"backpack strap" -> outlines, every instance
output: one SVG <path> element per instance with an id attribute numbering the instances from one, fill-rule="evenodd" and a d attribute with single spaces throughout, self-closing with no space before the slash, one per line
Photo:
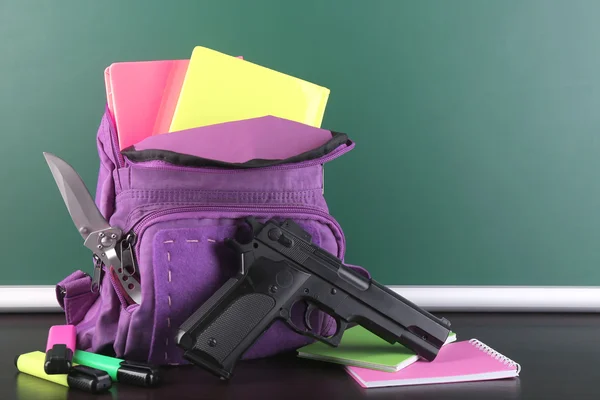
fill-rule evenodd
<path id="1" fill-rule="evenodd" d="M 60 306 L 65 312 L 67 324 L 71 324 L 75 325 L 83 319 L 87 311 L 96 300 L 99 295 L 99 291 L 95 293 L 91 291 L 91 277 L 79 269 L 68 276 L 56 285 L 56 294 L 57 300 Z"/>

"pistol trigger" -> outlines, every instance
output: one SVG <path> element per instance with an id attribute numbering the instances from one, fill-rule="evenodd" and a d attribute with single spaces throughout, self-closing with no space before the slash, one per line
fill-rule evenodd
<path id="1" fill-rule="evenodd" d="M 305 312 L 304 317 L 304 321 L 305 325 L 308 329 L 312 331 L 312 326 L 310 320 L 310 316 L 312 312 L 316 309 L 318 309 L 319 308 L 313 304 L 315 303 L 309 302 L 308 301 L 308 306 Z"/>

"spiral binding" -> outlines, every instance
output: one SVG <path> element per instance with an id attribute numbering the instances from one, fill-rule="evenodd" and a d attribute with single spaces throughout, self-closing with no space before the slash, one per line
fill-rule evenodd
<path id="1" fill-rule="evenodd" d="M 476 339 L 469 339 L 469 343 L 473 344 L 475 347 L 496 359 L 506 365 L 516 366 L 517 370 L 518 375 L 521 369 L 520 364 L 514 361 L 495 350 L 480 341 Z"/>

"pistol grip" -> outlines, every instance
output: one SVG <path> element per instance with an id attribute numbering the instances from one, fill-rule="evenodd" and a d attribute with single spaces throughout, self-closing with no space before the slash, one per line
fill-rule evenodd
<path id="1" fill-rule="evenodd" d="M 236 299 L 204 330 L 196 335 L 193 349 L 208 356 L 217 363 L 219 367 L 230 375 L 233 365 L 226 360 L 236 360 L 241 357 L 251 343 L 244 345 L 248 338 L 260 336 L 263 330 L 272 322 L 274 318 L 266 318 L 275 305 L 275 300 L 268 295 L 257 293 L 249 293 Z"/>
<path id="2" fill-rule="evenodd" d="M 175 341 L 177 345 L 185 350 L 184 357 L 193 363 L 204 367 L 225 380 L 231 377 L 234 366 L 251 345 L 267 330 L 276 319 L 285 318 L 282 313 L 310 276 L 294 268 L 284 261 L 277 262 L 264 258 L 246 267 L 245 271 L 230 279 L 193 313 L 181 326 Z"/>
<path id="3" fill-rule="evenodd" d="M 227 283 L 216 292 L 182 325 L 176 339 L 177 345 L 185 350 L 183 357 L 194 364 L 201 366 L 223 379 L 229 379 L 237 362 L 248 349 L 274 321 L 279 314 L 276 300 L 267 294 L 255 292 L 249 283 L 250 279 L 231 278 Z"/>
<path id="4" fill-rule="evenodd" d="M 265 318 L 275 304 L 274 299 L 264 294 L 250 292 L 247 283 L 238 276 L 230 279 L 209 298 L 199 309 L 182 324 L 176 339 L 176 344 L 185 350 L 183 355 L 185 359 L 197 365 L 204 367 L 214 374 L 224 379 L 229 379 L 236 362 L 253 342 L 260 334 L 256 330 L 262 331 L 272 322 L 272 318 Z"/>

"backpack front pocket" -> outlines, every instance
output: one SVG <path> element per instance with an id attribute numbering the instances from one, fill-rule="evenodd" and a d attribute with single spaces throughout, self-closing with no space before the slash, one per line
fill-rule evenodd
<path id="1" fill-rule="evenodd" d="M 175 343 L 174 339 L 181 324 L 230 278 L 237 273 L 239 266 L 239 255 L 225 245 L 225 239 L 234 237 L 244 241 L 249 239 L 250 230 L 244 221 L 246 217 L 253 216 L 262 223 L 272 218 L 282 219 L 291 218 L 312 236 L 312 242 L 342 259 L 345 249 L 345 240 L 337 222 L 327 213 L 310 207 L 260 206 L 181 206 L 151 211 L 131 224 L 128 232 L 136 236 L 134 252 L 142 286 L 142 302 L 128 307 L 126 311 L 131 313 L 128 329 L 119 330 L 117 341 L 124 356 L 137 358 L 147 356 L 149 362 L 160 364 L 188 364 L 182 357 L 183 352 Z M 313 341 L 309 338 L 294 332 L 282 321 L 277 320 L 249 349 L 243 358 L 257 358 L 276 354 L 282 351 L 291 350 Z M 330 317 L 323 313 L 316 313 L 313 329 L 320 333 L 328 330 L 331 323 Z"/>

